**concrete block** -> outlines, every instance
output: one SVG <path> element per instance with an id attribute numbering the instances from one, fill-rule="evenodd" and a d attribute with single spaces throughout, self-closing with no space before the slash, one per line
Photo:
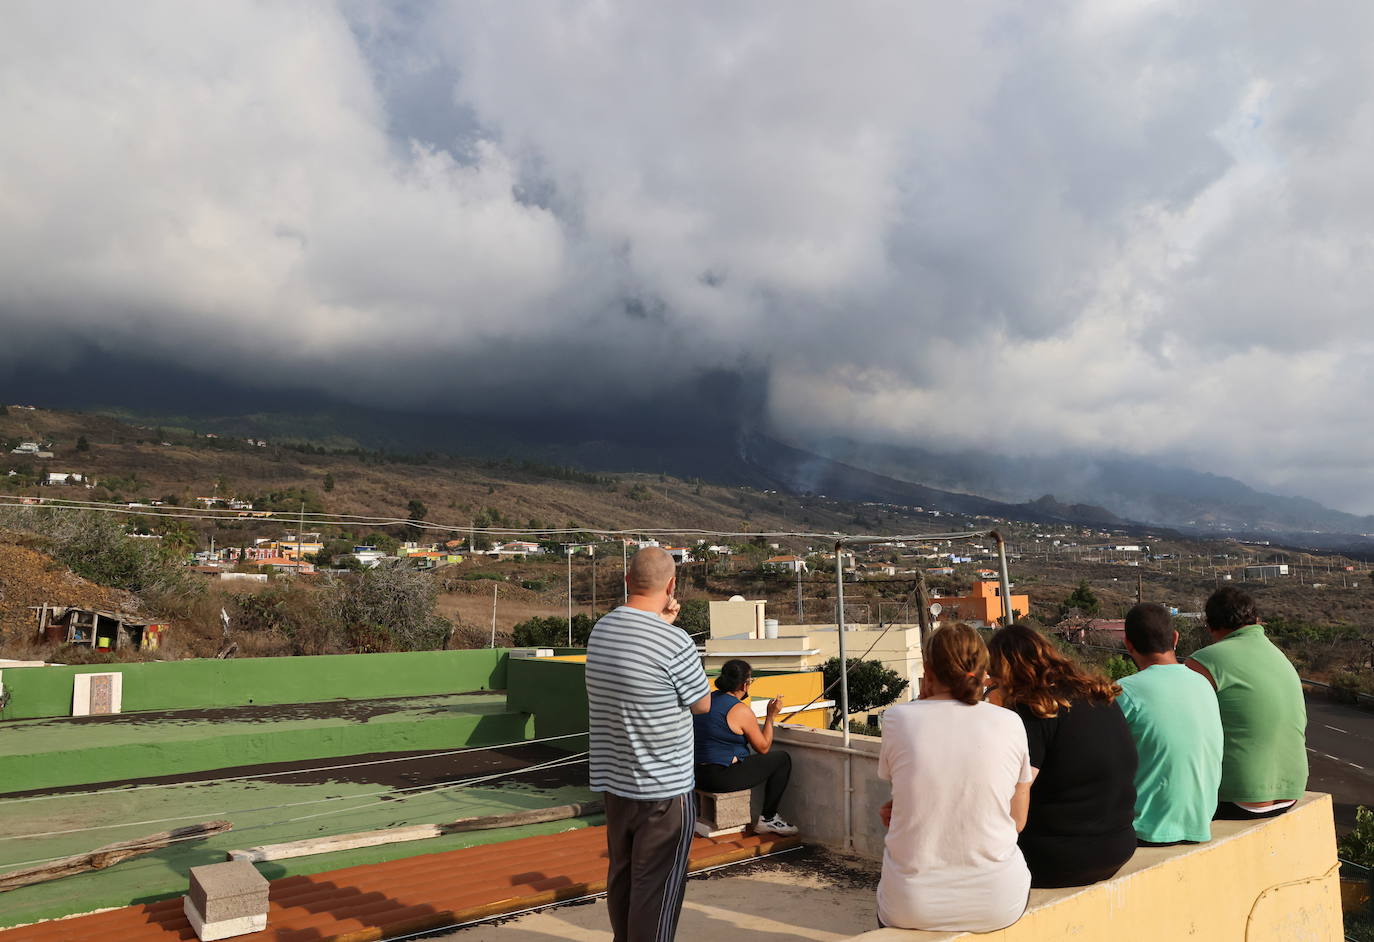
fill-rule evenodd
<path id="1" fill-rule="evenodd" d="M 714 793 L 696 789 L 698 808 L 697 832 L 703 836 L 713 836 L 741 831 L 752 822 L 751 805 L 751 789 L 725 793 Z"/>
<path id="2" fill-rule="evenodd" d="M 188 901 L 198 912 L 208 925 L 266 914 L 268 906 L 269 883 L 248 861 L 231 861 L 224 863 L 195 867 L 190 870 L 191 883 Z"/>
<path id="3" fill-rule="evenodd" d="M 211 922 L 204 919 L 189 896 L 184 896 L 183 901 L 183 910 L 198 938 L 204 942 L 208 942 L 266 930 L 267 916 L 265 912 L 259 915 L 248 915 Z"/>

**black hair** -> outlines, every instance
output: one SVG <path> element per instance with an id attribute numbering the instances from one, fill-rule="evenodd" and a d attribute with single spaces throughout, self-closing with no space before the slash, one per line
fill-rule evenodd
<path id="1" fill-rule="evenodd" d="M 1228 586 L 1215 590 L 1205 604 L 1207 626 L 1214 631 L 1228 632 L 1250 625 L 1257 624 L 1260 618 L 1257 606 L 1253 598 L 1247 593 L 1235 587 Z"/>
<path id="2" fill-rule="evenodd" d="M 1174 647 L 1174 631 L 1168 609 L 1157 603 L 1141 603 L 1132 607 L 1125 617 L 1125 634 L 1132 647 L 1141 654 L 1156 654 L 1170 652 Z"/>
<path id="3" fill-rule="evenodd" d="M 721 667 L 720 672 L 714 682 L 717 689 L 723 692 L 731 692 L 742 689 L 752 675 L 752 667 L 748 662 L 740 659 L 732 659 L 725 662 Z"/>

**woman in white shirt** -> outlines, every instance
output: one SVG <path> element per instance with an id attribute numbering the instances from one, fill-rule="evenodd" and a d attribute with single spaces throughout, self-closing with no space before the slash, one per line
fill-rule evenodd
<path id="1" fill-rule="evenodd" d="M 989 660 L 986 646 L 974 628 L 959 623 L 932 632 L 923 647 L 924 671 L 918 700 L 888 708 L 884 715 L 879 777 L 892 783 L 892 800 L 882 807 L 882 816 L 888 827 L 878 898 L 878 917 L 884 926 L 928 930 L 987 932 L 1010 926 L 1025 912 L 1031 877 L 1016 840 L 1026 821 L 1032 777 L 1025 727 L 1014 713 L 980 701 Z"/>

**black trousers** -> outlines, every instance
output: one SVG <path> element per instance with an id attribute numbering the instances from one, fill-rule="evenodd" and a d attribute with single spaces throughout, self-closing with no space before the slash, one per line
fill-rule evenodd
<path id="1" fill-rule="evenodd" d="M 609 863 L 607 885 L 607 906 L 615 942 L 671 942 L 675 938 L 688 872 L 688 855 L 693 841 L 696 818 L 695 796 L 691 792 L 668 799 L 641 801 L 604 793 Z"/>
<path id="2" fill-rule="evenodd" d="M 790 755 L 781 751 L 771 751 L 765 754 L 750 755 L 729 766 L 702 764 L 696 765 L 696 784 L 698 789 L 714 792 L 740 791 L 765 784 L 762 811 L 763 817 L 772 817 L 777 811 L 790 779 L 791 767 Z"/>

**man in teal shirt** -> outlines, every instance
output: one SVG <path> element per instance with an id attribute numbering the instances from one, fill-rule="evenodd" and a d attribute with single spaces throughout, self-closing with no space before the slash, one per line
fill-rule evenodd
<path id="1" fill-rule="evenodd" d="M 1210 824 L 1217 805 L 1223 753 L 1223 731 L 1215 692 L 1203 678 L 1178 662 L 1175 651 L 1179 636 L 1164 606 L 1147 602 L 1133 607 L 1125 618 L 1126 647 L 1140 671 L 1119 681 L 1123 692 L 1117 700 L 1135 740 L 1139 760 L 1135 777 L 1136 803 L 1134 826 L 1140 844 L 1155 845 L 1210 841 Z"/>
<path id="2" fill-rule="evenodd" d="M 1265 635 L 1254 600 L 1246 593 L 1229 585 L 1214 592 L 1205 604 L 1206 621 L 1214 643 L 1195 652 L 1184 664 L 1204 677 L 1216 691 L 1225 739 L 1217 819 L 1247 820 L 1281 814 L 1293 806 L 1305 790 L 1308 773 L 1305 741 L 1306 711 L 1299 675 L 1287 658 Z"/>

